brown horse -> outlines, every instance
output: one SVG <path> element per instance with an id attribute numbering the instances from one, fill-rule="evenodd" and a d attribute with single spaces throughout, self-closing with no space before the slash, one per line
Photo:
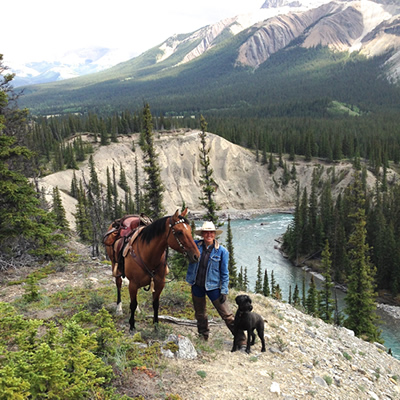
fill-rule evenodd
<path id="1" fill-rule="evenodd" d="M 165 278 L 168 271 L 166 260 L 166 251 L 168 246 L 188 257 L 191 263 L 199 260 L 200 254 L 192 236 L 190 224 L 186 218 L 187 208 L 180 215 L 177 209 L 174 215 L 163 217 L 142 228 L 137 237 L 133 242 L 130 250 L 126 256 L 124 262 L 124 275 L 129 280 L 130 306 L 131 314 L 129 322 L 131 331 L 135 330 L 135 313 L 137 306 L 137 293 L 139 288 L 150 285 L 153 291 L 153 305 L 154 315 L 153 322 L 158 323 L 159 297 L 165 285 Z M 122 314 L 121 290 L 122 282 L 122 276 L 116 276 L 117 296 L 117 314 Z M 115 267 L 117 262 L 115 249 L 118 247 L 118 239 L 114 246 L 106 246 L 107 253 L 112 263 L 113 273 L 116 271 Z"/>

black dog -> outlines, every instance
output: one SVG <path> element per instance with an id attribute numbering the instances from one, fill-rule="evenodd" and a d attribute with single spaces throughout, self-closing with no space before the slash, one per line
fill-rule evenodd
<path id="1" fill-rule="evenodd" d="M 233 352 L 239 349 L 238 334 L 241 332 L 247 331 L 247 341 L 246 352 L 250 354 L 250 346 L 255 344 L 255 336 L 254 329 L 256 329 L 259 337 L 262 343 L 261 353 L 266 351 L 265 345 L 264 332 L 264 321 L 262 317 L 258 314 L 251 312 L 253 308 L 251 298 L 247 295 L 238 295 L 235 300 L 238 305 L 238 309 L 235 316 L 234 325 L 234 337 L 233 346 L 231 351 Z M 251 342 L 249 341 L 251 336 Z"/>

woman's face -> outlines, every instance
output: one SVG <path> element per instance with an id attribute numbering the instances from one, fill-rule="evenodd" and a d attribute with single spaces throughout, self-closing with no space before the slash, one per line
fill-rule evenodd
<path id="1" fill-rule="evenodd" d="M 216 232 L 214 231 L 203 231 L 202 234 L 203 239 L 206 246 L 213 244 L 216 234 Z"/>

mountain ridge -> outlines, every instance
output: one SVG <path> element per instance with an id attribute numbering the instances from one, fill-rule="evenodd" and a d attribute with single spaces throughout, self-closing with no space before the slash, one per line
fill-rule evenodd
<path id="1" fill-rule="evenodd" d="M 266 91 L 281 89 L 282 96 L 293 97 L 285 75 L 294 71 L 297 75 L 293 85 L 299 86 L 294 92 L 293 101 L 304 102 L 303 93 L 315 84 L 316 78 L 309 72 L 316 67 L 313 75 L 325 74 L 324 79 L 318 81 L 319 87 L 314 93 L 312 101 L 321 100 L 319 93 L 334 91 L 330 99 L 348 103 L 355 101 L 348 95 L 358 91 L 355 105 L 360 107 L 367 86 L 379 81 L 381 94 L 370 94 L 370 103 L 388 92 L 384 80 L 392 85 L 392 91 L 398 91 L 397 79 L 400 68 L 400 20 L 398 14 L 400 7 L 367 0 L 329 1 L 310 10 L 301 5 L 296 8 L 274 8 L 259 11 L 268 17 L 260 21 L 261 14 L 233 17 L 202 28 L 192 33 L 173 36 L 139 56 L 102 71 L 69 80 L 25 87 L 25 94 L 21 99 L 21 104 L 29 108 L 35 113 L 50 114 L 68 112 L 86 112 L 93 108 L 112 111 L 137 107 L 146 99 L 160 113 L 180 113 L 196 110 L 208 111 L 216 108 L 206 101 L 211 97 L 221 96 L 226 104 L 219 102 L 221 109 L 230 109 L 234 112 L 237 104 L 245 102 L 261 105 L 266 109 L 265 99 L 253 98 L 260 88 Z M 351 67 L 356 61 L 360 69 L 356 74 L 365 84 L 352 87 L 347 84 L 345 75 L 338 75 L 334 64 Z M 290 60 L 285 62 L 290 71 L 277 69 L 272 57 Z M 365 74 L 365 59 L 376 71 L 373 80 Z M 299 49 L 306 49 L 309 53 L 303 60 L 300 56 Z M 343 80 L 343 85 L 329 86 L 331 81 Z M 255 15 L 259 21 L 252 25 Z M 327 49 L 330 53 L 329 57 L 325 51 L 320 49 Z M 277 88 L 270 87 L 276 82 Z"/>

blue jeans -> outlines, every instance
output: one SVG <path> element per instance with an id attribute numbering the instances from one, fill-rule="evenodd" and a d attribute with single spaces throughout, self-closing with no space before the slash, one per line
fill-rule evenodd
<path id="1" fill-rule="evenodd" d="M 197 297 L 205 297 L 206 294 L 212 302 L 216 300 L 220 297 L 221 293 L 221 291 L 220 289 L 216 289 L 208 291 L 206 291 L 204 287 L 197 286 L 195 283 L 193 286 L 192 284 L 192 294 Z"/>

